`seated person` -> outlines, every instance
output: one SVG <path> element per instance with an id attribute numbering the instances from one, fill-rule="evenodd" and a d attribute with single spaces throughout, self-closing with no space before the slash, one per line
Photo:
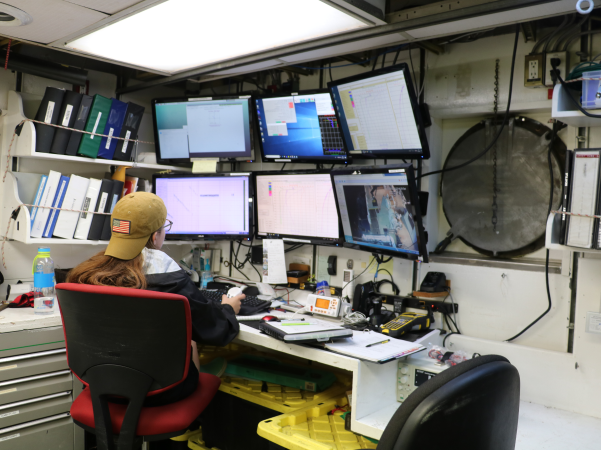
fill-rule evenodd
<path id="1" fill-rule="evenodd" d="M 156 195 L 145 192 L 137 192 L 126 196 L 117 203 L 111 216 L 112 235 L 106 250 L 95 255 L 70 271 L 66 282 L 106 286 L 114 286 L 149 290 L 184 295 L 189 301 L 192 319 L 192 355 L 194 364 L 191 364 L 185 381 L 171 389 L 148 398 L 145 403 L 146 406 L 158 406 L 181 400 L 194 392 L 198 384 L 199 375 L 198 371 L 199 363 L 196 342 L 218 346 L 225 346 L 235 338 L 239 331 L 239 325 L 235 315 L 239 312 L 244 294 L 229 299 L 224 295 L 221 303 L 206 299 L 190 278 L 173 259 L 160 250 L 164 242 L 166 230 L 172 223 L 166 219 L 167 211 L 162 200 Z M 157 332 L 168 332 L 168 330 L 157 330 Z"/>

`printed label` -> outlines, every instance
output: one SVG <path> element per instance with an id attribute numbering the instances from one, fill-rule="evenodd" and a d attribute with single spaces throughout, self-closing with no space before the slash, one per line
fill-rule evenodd
<path id="1" fill-rule="evenodd" d="M 17 364 L 15 364 L 11 365 L 2 367 L 0 367 L 0 371 L 14 369 L 18 367 Z"/>
<path id="2" fill-rule="evenodd" d="M 125 140 L 122 149 L 122 153 L 126 153 L 128 147 L 129 139 L 131 135 L 131 132 L 132 131 L 128 130 L 125 135 Z"/>
<path id="3" fill-rule="evenodd" d="M 20 414 L 18 410 L 7 413 L 1 414 L 0 415 L 0 419 L 12 416 Z"/>
<path id="4" fill-rule="evenodd" d="M 72 113 L 73 107 L 73 105 L 67 105 L 63 119 L 62 124 L 62 126 L 68 127 L 70 118 Z"/>
<path id="5" fill-rule="evenodd" d="M 404 173 L 405 171 L 405 169 L 393 169 L 389 170 L 389 173 Z"/>
<path id="6" fill-rule="evenodd" d="M 107 138 L 107 142 L 105 148 L 105 149 L 109 149 L 112 138 L 114 131 L 115 130 L 111 127 L 108 134 L 109 136 L 109 138 Z"/>
<path id="7" fill-rule="evenodd" d="M 6 441 L 12 439 L 20 437 L 20 434 L 18 433 L 16 434 L 15 434 L 3 437 L 0 438 L 0 442 Z"/>
<path id="8" fill-rule="evenodd" d="M 102 194 L 101 199 L 97 212 L 105 212 L 105 207 L 107 202 L 108 196 L 109 195 L 108 192 L 106 192 Z"/>
<path id="9" fill-rule="evenodd" d="M 10 388 L 12 389 L 8 389 L 0 391 L 0 395 L 9 393 L 14 392 L 18 391 L 17 390 L 17 388 Z"/>
<path id="10" fill-rule="evenodd" d="M 42 274 L 44 273 L 34 273 L 34 290 L 40 291 L 44 288 L 54 287 L 54 273 Z"/>
<path id="11" fill-rule="evenodd" d="M 93 129 L 92 132 L 93 133 L 90 137 L 93 141 L 94 137 L 94 133 L 95 134 L 101 118 L 102 114 L 102 112 L 99 112 Z"/>
<path id="12" fill-rule="evenodd" d="M 44 120 L 45 123 L 50 124 L 52 120 L 53 111 L 54 111 L 55 102 L 49 101 L 46 113 Z"/>
<path id="13" fill-rule="evenodd" d="M 87 210 L 88 212 L 91 200 L 91 198 L 89 197 L 85 197 L 84 203 L 81 210 L 86 211 L 86 212 L 81 213 L 81 217 L 82 219 L 86 219 L 87 216 Z"/>

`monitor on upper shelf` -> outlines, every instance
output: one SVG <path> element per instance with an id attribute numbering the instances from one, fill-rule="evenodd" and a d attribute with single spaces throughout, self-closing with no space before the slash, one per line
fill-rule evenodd
<path id="1" fill-rule="evenodd" d="M 342 236 L 329 173 L 314 171 L 305 171 L 301 172 L 260 172 L 255 174 L 255 179 L 257 230 L 256 237 L 261 238 L 283 239 L 286 241 L 324 245 L 340 245 Z"/>
<path id="2" fill-rule="evenodd" d="M 173 222 L 171 229 L 166 233 L 166 240 L 248 240 L 252 238 L 253 215 L 251 178 L 250 173 L 223 173 L 219 174 L 153 174 L 154 193 L 164 201 L 168 213 L 167 218 Z"/>
<path id="3" fill-rule="evenodd" d="M 352 166 L 332 170 L 331 176 L 344 235 L 344 247 L 384 254 L 407 259 L 428 262 L 428 256 L 417 189 L 412 164 L 399 164 L 397 165 L 369 166 Z"/>
<path id="4" fill-rule="evenodd" d="M 343 144 L 342 137 L 332 103 L 331 96 L 327 90 L 317 90 L 300 92 L 287 95 L 261 96 L 254 99 L 256 111 L 256 119 L 260 135 L 258 136 L 264 162 L 323 163 L 347 164 L 347 154 Z"/>
<path id="5" fill-rule="evenodd" d="M 157 164 L 190 164 L 190 160 L 196 158 L 218 158 L 222 160 L 253 160 L 252 109 L 250 96 L 216 96 L 197 98 L 175 98 L 153 99 L 152 106 Z"/>
<path id="6" fill-rule="evenodd" d="M 407 63 L 401 64 L 338 80 L 328 83 L 345 144 L 350 158 L 380 158 L 429 159 L 430 153 L 414 88 Z"/>

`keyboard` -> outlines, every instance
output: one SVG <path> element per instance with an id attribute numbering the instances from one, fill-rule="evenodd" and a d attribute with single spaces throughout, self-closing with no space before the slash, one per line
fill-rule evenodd
<path id="1" fill-rule="evenodd" d="M 241 301 L 241 308 L 238 315 L 243 316 L 249 316 L 258 314 L 262 312 L 267 312 L 272 302 L 271 300 L 262 300 L 254 296 L 247 295 L 246 298 Z M 218 302 L 222 302 L 222 296 L 227 294 L 227 290 L 201 290 L 202 294 L 208 299 Z"/>

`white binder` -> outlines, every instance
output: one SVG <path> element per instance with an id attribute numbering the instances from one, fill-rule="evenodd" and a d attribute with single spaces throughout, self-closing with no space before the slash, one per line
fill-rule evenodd
<path id="1" fill-rule="evenodd" d="M 85 197 L 90 183 L 90 179 L 84 178 L 76 175 L 72 175 L 62 204 L 62 209 L 81 210 L 84 203 Z M 73 239 L 80 213 L 65 211 L 60 211 L 54 231 L 54 236 L 66 239 Z"/>
<path id="2" fill-rule="evenodd" d="M 89 211 L 93 212 L 95 209 L 102 181 L 101 180 L 91 178 L 88 187 L 81 210 L 85 211 Z M 74 239 L 78 239 L 87 240 L 87 239 L 94 214 L 88 213 L 80 213 L 75 232 Z"/>

